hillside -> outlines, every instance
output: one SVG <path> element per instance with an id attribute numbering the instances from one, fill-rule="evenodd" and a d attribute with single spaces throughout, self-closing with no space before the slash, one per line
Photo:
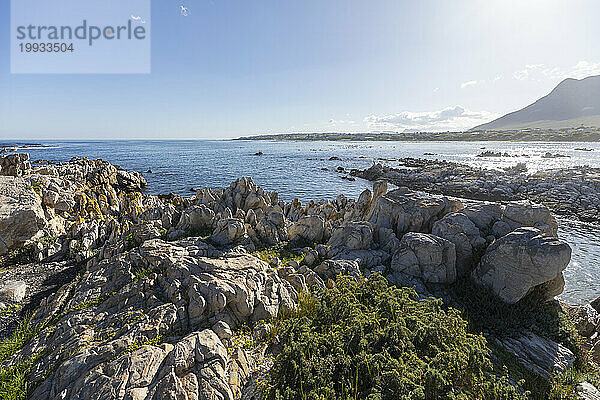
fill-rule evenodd
<path id="1" fill-rule="evenodd" d="M 474 127 L 470 131 L 491 130 L 508 130 L 534 128 L 547 129 L 560 129 L 584 126 L 600 126 L 600 76 L 591 76 L 580 80 L 574 79 L 565 79 L 547 95 L 528 106 L 520 110 L 505 115 L 491 122 Z"/>

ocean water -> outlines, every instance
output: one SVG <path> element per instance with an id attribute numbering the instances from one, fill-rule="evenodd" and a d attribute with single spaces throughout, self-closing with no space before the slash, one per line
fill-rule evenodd
<path id="1" fill-rule="evenodd" d="M 296 197 L 303 201 L 334 198 L 340 193 L 356 199 L 365 188 L 370 188 L 372 183 L 359 179 L 353 182 L 341 178 L 347 175 L 334 172 L 339 165 L 348 171 L 352 168 L 366 168 L 377 162 L 397 167 L 399 158 L 408 157 L 448 160 L 485 168 L 499 169 L 515 165 L 520 162 L 525 163 L 530 171 L 581 166 L 600 167 L 600 143 L 525 143 L 503 142 L 294 142 L 236 141 L 45 141 L 41 143 L 49 147 L 26 149 L 33 161 L 42 159 L 59 162 L 67 161 L 74 156 L 105 159 L 124 168 L 142 172 L 148 181 L 148 191 L 152 193 L 174 193 L 192 195 L 191 189 L 226 186 L 238 177 L 251 176 L 255 182 L 267 190 L 278 190 L 281 198 L 288 201 Z M 566 286 L 562 297 L 566 302 L 582 304 L 600 296 L 600 227 L 560 218 L 559 223 L 559 235 L 573 247 L 572 261 L 565 272 Z M 508 157 L 475 157 L 485 151 L 507 153 Z M 546 153 L 559 154 L 565 157 L 547 159 L 543 157 Z M 253 155 L 261 151 L 263 156 Z"/>

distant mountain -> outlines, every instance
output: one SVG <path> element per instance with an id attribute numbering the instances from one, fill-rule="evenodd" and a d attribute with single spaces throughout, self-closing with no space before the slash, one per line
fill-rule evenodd
<path id="1" fill-rule="evenodd" d="M 600 127 L 600 76 L 591 76 L 580 80 L 574 79 L 565 79 L 549 94 L 523 109 L 507 114 L 495 120 L 471 129 L 471 131 L 486 130 L 507 130 L 533 128 L 550 129 L 559 129 L 583 126 L 591 126 Z"/>

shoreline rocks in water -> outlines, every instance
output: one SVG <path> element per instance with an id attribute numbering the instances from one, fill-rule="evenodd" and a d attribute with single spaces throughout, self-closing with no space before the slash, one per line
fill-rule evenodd
<path id="1" fill-rule="evenodd" d="M 572 217 L 585 222 L 600 222 L 600 169 L 584 167 L 544 171 L 528 174 L 523 170 L 515 175 L 516 170 L 502 171 L 481 169 L 446 161 L 407 158 L 400 160 L 401 165 L 409 168 L 393 168 L 377 164 L 365 170 L 352 170 L 351 175 L 372 181 L 385 180 L 398 186 L 404 186 L 414 190 L 482 201 L 499 202 L 507 202 L 519 200 L 528 200 L 545 205 L 555 214 Z"/>
<path id="2" fill-rule="evenodd" d="M 456 287 L 469 286 L 493 297 L 504 307 L 521 304 L 532 297 L 548 302 L 563 290 L 562 272 L 570 259 L 570 246 L 557 237 L 557 224 L 548 207 L 528 201 L 469 205 L 442 195 L 419 193 L 405 187 L 388 191 L 386 181 L 378 181 L 355 200 L 340 195 L 334 200 L 302 203 L 280 201 L 277 191 L 266 192 L 249 178 L 240 178 L 225 188 L 201 189 L 188 199 L 175 195 L 154 196 L 141 192 L 146 182 L 141 175 L 118 168 L 102 160 L 74 159 L 67 163 L 36 167 L 26 164 L 28 157 L 17 155 L 1 177 L 0 220 L 2 242 L 0 279 L 22 280 L 28 289 L 26 298 L 9 298 L 10 304 L 25 306 L 33 312 L 29 323 L 36 328 L 25 343 L 0 362 L 2 369 L 21 364 L 36 356 L 27 377 L 33 400 L 93 398 L 114 399 L 220 398 L 235 399 L 257 395 L 255 377 L 269 367 L 267 350 L 276 356 L 278 347 L 235 347 L 235 336 L 247 328 L 251 337 L 264 337 L 269 322 L 293 313 L 301 297 L 311 292 L 333 287 L 339 274 L 358 280 L 379 272 L 391 283 L 413 287 L 422 298 L 434 295 L 455 307 L 465 302 Z M 496 332 L 488 340 L 503 348 L 523 353 L 522 365 L 538 375 L 552 365 L 560 373 L 573 363 L 572 351 L 525 325 L 516 340 Z M 61 268 L 43 280 L 58 285 L 36 284 L 28 274 L 52 265 L 69 266 L 78 274 L 64 274 Z M 380 167 L 366 174 L 391 181 L 394 172 Z M 9 334 L 19 313 L 13 313 L 13 322 L 1 325 L 3 337 Z"/>

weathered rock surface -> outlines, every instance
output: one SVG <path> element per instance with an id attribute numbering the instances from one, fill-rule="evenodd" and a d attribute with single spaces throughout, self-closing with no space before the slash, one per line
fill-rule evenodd
<path id="1" fill-rule="evenodd" d="M 407 232 L 430 232 L 434 223 L 445 215 L 459 210 L 463 208 L 462 204 L 457 200 L 452 200 L 446 197 L 434 196 L 426 196 L 412 192 L 405 188 L 401 188 L 392 191 L 378 198 L 375 203 L 374 208 L 370 216 L 369 221 L 380 228 L 392 228 L 397 235 L 401 235 Z"/>
<path id="2" fill-rule="evenodd" d="M 379 272 L 397 285 L 414 287 L 421 297 L 444 297 L 447 286 L 472 272 L 476 280 L 510 303 L 535 290 L 548 299 L 562 290 L 564 283 L 562 272 L 570 256 L 570 247 L 556 238 L 556 223 L 548 208 L 531 203 L 477 204 L 464 208 L 461 202 L 447 197 L 413 192 L 405 187 L 388 192 L 386 180 L 375 182 L 372 192 L 366 189 L 356 201 L 341 195 L 334 200 L 281 202 L 276 192 L 266 192 L 249 178 L 240 178 L 225 188 L 201 189 L 188 199 L 173 194 L 154 196 L 140 192 L 146 181 L 137 173 L 125 171 L 104 161 L 75 158 L 67 163 L 30 168 L 19 158 L 9 176 L 0 176 L 0 226 L 1 256 L 16 248 L 36 262 L 0 272 L 0 279 L 26 282 L 25 298 L 17 301 L 35 311 L 32 323 L 41 328 L 28 344 L 3 363 L 6 367 L 41 353 L 28 380 L 35 389 L 31 399 L 225 399 L 252 398 L 258 385 L 256 373 L 265 373 L 265 349 L 236 347 L 238 328 L 249 325 L 254 335 L 266 336 L 270 319 L 294 309 L 299 293 L 331 287 L 339 273 L 359 279 Z M 560 346 L 552 360 L 552 343 L 527 334 L 503 346 L 517 350 L 532 367 L 560 369 L 569 363 L 569 356 Z M 279 254 L 266 263 L 247 253 L 270 246 L 295 252 L 298 258 L 292 261 Z M 591 312 L 578 328 L 597 338 L 597 323 Z M 9 331 L 0 317 L 0 336 Z M 40 275 L 42 283 L 28 278 L 31 273 Z M 54 269 L 54 275 L 35 272 Z"/>
<path id="3" fill-rule="evenodd" d="M 463 212 L 449 214 L 440 220 L 435 222 L 432 229 L 433 235 L 446 239 L 454 244 L 456 252 L 456 268 L 458 276 L 465 276 L 471 271 L 487 244 L 486 240 L 477 226 Z"/>
<path id="4" fill-rule="evenodd" d="M 600 400 L 600 391 L 595 387 L 591 384 L 587 382 L 583 382 L 578 384 L 576 389 L 578 394 L 578 400 Z"/>
<path id="5" fill-rule="evenodd" d="M 422 278 L 424 282 L 437 283 L 453 283 L 456 278 L 456 271 L 455 267 L 456 257 L 455 245 L 449 241 L 431 234 L 415 233 L 411 232 L 404 235 L 400 243 L 400 247 L 393 256 L 391 263 L 391 269 L 396 272 L 402 272 L 417 277 Z"/>
<path id="6" fill-rule="evenodd" d="M 515 303 L 521 299 L 537 286 L 558 279 L 570 261 L 571 249 L 569 245 L 556 238 L 544 235 L 538 228 L 520 228 L 495 241 L 488 247 L 479 264 L 472 274 L 474 280 L 478 283 L 491 289 L 495 294 L 508 303 Z M 552 294 L 552 298 L 556 293 L 556 288 Z"/>
<path id="7" fill-rule="evenodd" d="M 309 215 L 301 218 L 289 228 L 289 238 L 291 242 L 303 244 L 304 243 L 309 244 L 320 243 L 324 240 L 325 234 L 325 219 L 319 216 L 313 215 Z"/>
<path id="8" fill-rule="evenodd" d="M 530 332 L 526 333 L 515 338 L 509 337 L 500 339 L 494 338 L 495 343 L 512 355 L 526 368 L 532 372 L 546 379 L 550 380 L 553 374 L 559 374 L 564 372 L 572 366 L 575 358 L 572 352 L 560 344 L 553 341 Z"/>
<path id="9" fill-rule="evenodd" d="M 188 397 L 234 399 L 227 372 L 229 356 L 222 341 L 227 339 L 227 327 L 234 328 L 245 322 L 269 319 L 294 307 L 297 292 L 265 263 L 252 256 L 242 255 L 212 259 L 197 254 L 216 256 L 216 251 L 206 244 L 204 252 L 199 252 L 200 242 L 183 241 L 170 243 L 150 239 L 137 249 L 89 265 L 86 271 L 73 287 L 66 287 L 43 303 L 34 316 L 35 323 L 41 323 L 62 310 L 61 316 L 33 338 L 27 347 L 6 362 L 14 363 L 44 349 L 47 353 L 32 375 L 32 381 L 40 385 L 30 398 L 41 399 L 126 398 L 131 395 L 145 393 L 163 399 L 171 395 Z"/>
<path id="10" fill-rule="evenodd" d="M 518 173 L 510 171 L 485 170 L 451 162 L 406 158 L 400 160 L 401 168 L 393 168 L 378 163 L 365 171 L 352 170 L 351 175 L 374 181 L 384 180 L 396 185 L 408 187 L 413 190 L 417 190 L 482 201 L 509 202 L 520 200 L 528 200 L 547 206 L 556 214 L 574 217 L 584 221 L 600 221 L 600 170 L 592 168 L 579 168 L 551 170 L 529 174 L 522 170 Z"/>
<path id="11" fill-rule="evenodd" d="M 21 176 L 27 174 L 32 169 L 31 164 L 29 160 L 29 155 L 25 153 L 17 153 L 0 157 L 0 175 L 11 176 Z"/>
<path id="12" fill-rule="evenodd" d="M 30 184 L 24 179 L 19 177 L 5 176 L 0 176 L 0 255 L 4 254 L 14 248 L 21 247 L 24 243 L 42 233 L 42 230 L 49 225 L 45 217 L 41 199 Z"/>
<path id="13" fill-rule="evenodd" d="M 10 281 L 6 282 L 0 286 L 0 299 L 11 302 L 20 302 L 26 297 L 27 284 L 22 281 Z"/>

